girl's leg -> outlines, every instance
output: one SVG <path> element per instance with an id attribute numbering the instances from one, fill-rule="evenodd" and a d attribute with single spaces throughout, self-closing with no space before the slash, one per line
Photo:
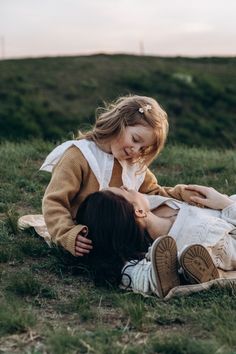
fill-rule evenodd
<path id="1" fill-rule="evenodd" d="M 203 283 L 220 277 L 217 267 L 216 267 L 210 254 L 207 249 L 203 246 L 199 244 L 196 244 L 185 247 L 180 256 L 179 262 L 184 272 L 184 274 L 190 283 Z"/>
<path id="2" fill-rule="evenodd" d="M 132 289 L 135 292 L 139 292 L 144 294 L 148 294 L 152 293 L 161 298 L 165 297 L 172 288 L 180 285 L 180 282 L 178 272 L 178 268 L 177 249 L 175 241 L 171 236 L 164 236 L 155 240 L 149 252 L 150 261 L 144 258 L 140 261 L 131 261 L 126 264 L 122 271 L 122 288 Z"/>

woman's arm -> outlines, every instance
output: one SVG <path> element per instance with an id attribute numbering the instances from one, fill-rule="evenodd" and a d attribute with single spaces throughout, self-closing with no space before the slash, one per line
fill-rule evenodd
<path id="1" fill-rule="evenodd" d="M 195 185 L 189 185 L 185 187 L 185 189 L 191 191 L 197 192 L 202 196 L 192 196 L 191 199 L 194 202 L 206 207 L 218 210 L 222 210 L 235 202 L 226 195 L 219 192 L 214 189 L 214 188 L 210 187 Z"/>

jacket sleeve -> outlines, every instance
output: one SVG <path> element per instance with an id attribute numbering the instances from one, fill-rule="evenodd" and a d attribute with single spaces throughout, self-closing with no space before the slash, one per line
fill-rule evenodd
<path id="1" fill-rule="evenodd" d="M 180 200 L 184 201 L 190 204 L 195 204 L 191 202 L 190 197 L 194 195 L 199 195 L 196 193 L 191 191 L 185 190 L 186 185 L 184 184 L 179 184 L 174 187 L 162 187 L 159 185 L 157 180 L 154 174 L 148 169 L 147 169 L 144 181 L 141 186 L 139 191 L 142 193 L 156 195 L 160 195 L 165 197 L 169 197 Z"/>
<path id="2" fill-rule="evenodd" d="M 78 234 L 84 226 L 82 225 L 75 225 L 72 216 L 71 203 L 79 192 L 83 173 L 83 164 L 85 161 L 81 153 L 81 159 L 75 148 L 69 148 L 55 167 L 52 174 L 51 180 L 46 190 L 43 198 L 42 207 L 43 213 L 48 230 L 53 242 L 60 245 L 74 255 L 75 255 L 75 241 Z"/>

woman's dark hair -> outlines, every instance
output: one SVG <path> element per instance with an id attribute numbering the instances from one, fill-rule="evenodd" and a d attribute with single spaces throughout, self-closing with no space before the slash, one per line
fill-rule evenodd
<path id="1" fill-rule="evenodd" d="M 88 236 L 92 241 L 93 249 L 87 257 L 87 262 L 92 271 L 94 278 L 96 284 L 105 285 L 105 284 L 118 285 L 121 280 L 121 271 L 126 261 L 134 259 L 142 259 L 151 242 L 150 238 L 144 230 L 139 227 L 135 219 L 134 206 L 124 198 L 109 191 L 105 190 L 90 194 L 81 204 L 78 210 L 76 218 L 77 223 L 88 226 L 89 232 Z"/>

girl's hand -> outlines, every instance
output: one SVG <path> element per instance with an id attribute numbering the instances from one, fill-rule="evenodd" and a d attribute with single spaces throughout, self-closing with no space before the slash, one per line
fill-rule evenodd
<path id="1" fill-rule="evenodd" d="M 214 188 L 210 187 L 195 185 L 188 185 L 185 189 L 197 192 L 203 196 L 192 196 L 190 199 L 194 202 L 206 207 L 218 210 L 222 210 L 222 209 L 235 202 L 226 195 L 222 194 L 214 189 Z"/>
<path id="2" fill-rule="evenodd" d="M 80 233 L 77 235 L 75 243 L 75 255 L 78 256 L 83 256 L 86 254 L 88 254 L 93 247 L 92 246 L 92 241 L 89 239 L 84 236 L 86 236 L 88 232 L 87 228 L 83 228 Z"/>

